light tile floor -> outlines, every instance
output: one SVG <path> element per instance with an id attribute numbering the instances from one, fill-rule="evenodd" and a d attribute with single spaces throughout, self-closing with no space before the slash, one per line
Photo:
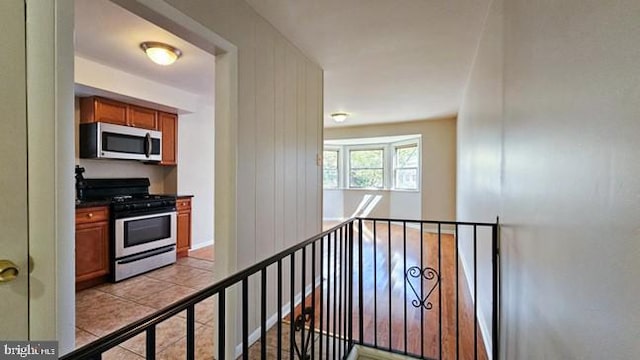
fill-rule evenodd
<path id="1" fill-rule="evenodd" d="M 167 306 L 213 283 L 213 250 L 205 248 L 191 253 L 189 257 L 179 259 L 176 264 L 166 267 L 114 284 L 105 284 L 76 293 L 76 347 L 81 347 L 124 326 Z M 159 324 L 156 330 L 156 359 L 184 359 L 186 352 L 186 313 L 183 312 Z M 214 359 L 214 303 L 212 299 L 207 299 L 195 306 L 196 359 Z M 146 358 L 145 335 L 141 334 L 102 354 L 104 360 L 138 360 Z M 275 325 L 268 331 L 266 345 L 267 359 L 277 359 L 277 329 Z M 288 359 L 290 349 L 290 325 L 288 321 L 282 321 L 282 359 Z M 250 346 L 250 359 L 261 359 L 261 341 L 259 340 Z M 319 335 L 314 333 L 316 359 L 320 358 Z M 325 340 L 322 358 L 330 358 L 333 351 L 331 346 L 326 348 L 330 355 L 326 355 L 325 347 L 327 340 Z"/>
<path id="2" fill-rule="evenodd" d="M 114 284 L 103 284 L 93 288 L 81 291 L 76 294 L 76 346 L 81 347 L 124 326 L 167 306 L 201 289 L 213 284 L 213 250 L 196 251 L 196 257 L 180 258 L 175 264 Z M 180 313 L 160 324 L 157 329 L 157 359 L 183 359 L 186 345 L 186 314 Z M 213 340 L 214 310 L 213 299 L 208 299 L 196 305 L 196 345 L 198 358 L 209 359 L 213 358 Z M 145 359 L 145 342 L 144 333 L 127 341 L 104 354 L 103 359 Z"/>

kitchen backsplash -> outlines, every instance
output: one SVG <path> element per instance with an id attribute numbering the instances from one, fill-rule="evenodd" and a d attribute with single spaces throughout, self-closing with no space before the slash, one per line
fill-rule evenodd
<path id="1" fill-rule="evenodd" d="M 76 158 L 76 163 L 87 170 L 83 175 L 87 178 L 121 178 L 146 177 L 150 179 L 151 184 L 149 189 L 151 193 L 159 194 L 172 193 L 176 193 L 175 182 L 170 179 L 175 176 L 173 168 L 154 165 L 147 165 L 135 161 L 127 160 L 104 160 L 82 159 Z"/>

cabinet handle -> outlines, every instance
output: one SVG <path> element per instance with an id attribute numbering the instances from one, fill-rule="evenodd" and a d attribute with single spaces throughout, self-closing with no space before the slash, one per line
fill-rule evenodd
<path id="1" fill-rule="evenodd" d="M 93 218 L 94 214 L 92 213 L 88 213 L 87 216 L 89 218 Z"/>

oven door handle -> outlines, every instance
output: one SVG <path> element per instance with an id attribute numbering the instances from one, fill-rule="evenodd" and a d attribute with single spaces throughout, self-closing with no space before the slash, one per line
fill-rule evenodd
<path id="1" fill-rule="evenodd" d="M 175 251 L 176 245 L 169 245 L 163 247 L 143 252 L 138 254 L 127 256 L 123 258 L 116 261 L 117 264 L 126 264 L 134 262 L 162 254 L 169 252 Z"/>
<path id="2" fill-rule="evenodd" d="M 152 150 L 152 142 L 151 135 L 150 133 L 146 133 L 145 138 L 146 144 L 145 142 L 145 147 L 144 152 L 145 150 L 145 155 L 148 159 L 150 157 Z"/>
<path id="3" fill-rule="evenodd" d="M 175 216 L 177 213 L 174 207 L 170 210 L 161 212 L 143 213 L 145 214 L 129 215 L 120 217 L 116 215 L 114 217 L 116 223 L 121 223 L 123 224 L 128 221 L 135 220 L 140 220 L 152 218 L 156 217 L 169 216 Z"/>

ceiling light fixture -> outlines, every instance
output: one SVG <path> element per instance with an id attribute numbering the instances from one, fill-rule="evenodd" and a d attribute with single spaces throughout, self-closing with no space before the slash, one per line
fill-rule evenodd
<path id="1" fill-rule="evenodd" d="M 182 54 L 182 51 L 170 45 L 158 42 L 144 42 L 140 44 L 140 47 L 153 62 L 157 64 L 165 66 L 173 64 Z"/>
<path id="2" fill-rule="evenodd" d="M 342 112 L 335 112 L 337 113 L 333 113 L 330 115 L 333 120 L 338 123 L 341 123 L 345 121 L 349 115 L 348 113 Z"/>

